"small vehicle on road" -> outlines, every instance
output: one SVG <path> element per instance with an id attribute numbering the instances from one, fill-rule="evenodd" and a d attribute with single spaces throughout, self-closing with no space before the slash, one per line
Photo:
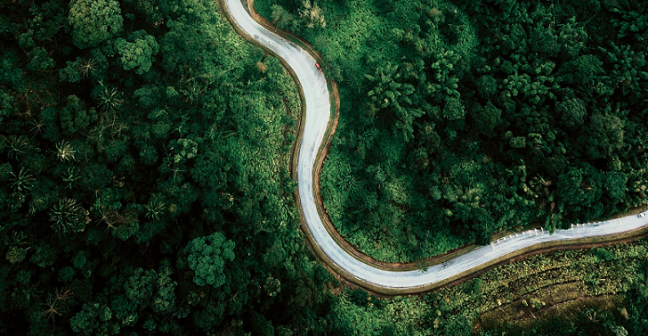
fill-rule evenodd
<path id="1" fill-rule="evenodd" d="M 638 217 L 645 217 L 648 212 L 648 211 L 645 211 L 640 213 L 639 212 Z"/>
<path id="2" fill-rule="evenodd" d="M 318 65 L 320 64 L 316 62 L 315 65 L 316 66 L 318 70 L 322 70 L 320 65 Z"/>

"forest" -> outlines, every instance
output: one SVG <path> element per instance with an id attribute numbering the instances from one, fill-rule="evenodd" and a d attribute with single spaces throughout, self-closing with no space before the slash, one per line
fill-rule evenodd
<path id="1" fill-rule="evenodd" d="M 317 1 L 273 0 L 255 2 L 256 9 L 279 27 L 305 37 L 326 59 L 326 74 L 339 82 L 341 101 L 339 126 L 321 176 L 323 201 L 333 223 L 342 236 L 362 252 L 381 261 L 414 261 L 443 253 L 470 243 L 489 243 L 491 235 L 534 223 L 549 230 L 568 227 L 572 223 L 600 220 L 646 202 L 648 126 L 648 65 L 645 58 L 648 45 L 648 5 L 647 1 L 613 0 L 523 1 L 519 0 L 398 0 Z"/>
<path id="2" fill-rule="evenodd" d="M 239 37 L 219 12 L 215 1 L 117 1 L 113 0 L 33 1 L 2 1 L 0 19 L 0 239 L 3 257 L 0 263 L 0 335 L 185 335 L 217 333 L 270 335 L 292 327 L 298 335 L 321 327 L 322 321 L 314 318 L 328 302 L 322 288 L 331 276 L 305 251 L 292 191 L 295 185 L 288 173 L 289 152 L 301 108 L 297 87 L 276 58 L 269 57 Z"/>
<path id="3" fill-rule="evenodd" d="M 301 108 L 297 85 L 277 60 L 238 36 L 213 0 L 8 0 L 0 3 L 0 250 L 0 334 L 40 336 L 107 335 L 466 335 L 537 334 L 638 335 L 647 333 L 648 293 L 646 289 L 648 240 L 615 246 L 542 255 L 498 268 L 462 284 L 420 296 L 383 298 L 344 285 L 322 267 L 306 247 L 293 195 L 295 184 L 287 170 Z M 428 158 L 418 174 L 432 174 L 438 168 L 449 187 L 471 177 L 469 169 L 497 179 L 509 170 L 509 179 L 523 184 L 522 164 L 506 166 L 515 160 L 526 160 L 530 173 L 544 161 L 527 159 L 535 144 L 523 130 L 524 118 L 500 105 L 489 83 L 501 81 L 487 58 L 499 52 L 481 50 L 465 27 L 495 23 L 469 21 L 474 13 L 531 12 L 530 3 L 498 2 L 456 4 L 457 13 L 435 6 L 439 22 L 455 23 L 457 35 L 436 35 L 448 47 L 448 62 L 437 65 L 449 76 L 444 81 L 423 79 L 431 53 L 411 68 L 397 63 L 411 46 L 402 41 L 383 51 L 403 53 L 364 60 L 365 54 L 348 53 L 348 64 L 335 54 L 336 33 L 320 38 L 329 71 L 340 83 L 344 100 L 391 75 L 395 80 L 374 91 L 374 108 L 361 110 L 376 121 L 364 149 L 385 135 L 398 155 L 372 170 L 384 175 L 398 202 L 386 202 L 403 212 L 402 226 L 417 202 L 427 202 L 429 196 L 412 194 L 410 171 L 403 167 L 413 146 L 424 140 L 419 123 L 427 123 L 434 150 L 422 147 Z M 546 161 L 560 158 L 569 169 L 556 180 L 547 171 L 540 191 L 549 190 L 557 217 L 547 227 L 578 216 L 600 216 L 642 202 L 644 154 L 640 136 L 646 88 L 640 46 L 646 43 L 645 9 L 620 1 L 616 12 L 607 4 L 574 7 L 575 13 L 596 10 L 600 34 L 620 34 L 593 56 L 561 68 L 566 79 L 592 84 L 553 89 L 569 112 L 583 113 L 578 122 L 539 148 L 562 145 L 574 154 L 546 154 Z M 376 18 L 359 5 L 374 6 L 396 24 L 409 2 L 359 2 L 284 3 L 273 9 L 286 20 L 275 23 L 311 39 L 336 25 L 332 12 L 353 13 Z M 352 106 L 343 105 L 341 124 L 327 166 L 325 199 L 341 202 L 332 186 L 343 181 L 329 167 L 348 165 L 350 179 L 358 168 L 341 161 L 359 131 L 352 127 Z M 443 123 L 422 112 L 437 111 L 433 96 L 417 97 L 424 87 L 448 89 L 458 83 L 453 107 L 466 115 Z M 457 221 L 446 221 L 455 246 L 479 237 L 474 228 L 456 229 Z M 475 187 L 475 197 L 511 197 L 521 203 L 524 193 Z M 383 57 L 393 62 L 356 79 L 351 75 L 361 62 L 378 62 Z M 504 309 L 542 317 L 535 322 L 516 317 L 494 319 L 491 312 Z M 461 216 L 457 210 L 450 189 L 439 187 L 439 203 Z M 521 35 L 532 21 L 513 16 L 507 18 Z M 514 70 L 512 41 L 498 56 Z M 628 187 L 610 195 L 612 184 L 601 180 L 613 175 Z M 521 222 L 541 217 L 544 208 L 528 203 L 529 213 Z M 531 102 L 523 94 L 505 100 L 514 109 Z M 468 62 L 458 55 L 473 47 L 485 53 Z M 576 141 L 601 128 L 595 144 L 586 146 Z M 552 315 L 550 307 L 570 305 L 573 315 Z M 453 139 L 478 141 L 474 156 L 465 156 L 466 141 L 449 141 Z M 569 198 L 555 190 L 572 191 L 568 183 L 580 183 L 579 194 Z M 497 157 L 488 156 L 510 143 L 519 147 Z M 412 31 L 401 29 L 403 35 L 429 49 Z M 480 76 L 484 94 L 471 84 L 473 72 Z M 575 66 L 597 66 L 592 72 L 567 72 Z M 472 111 L 480 103 L 479 115 L 493 123 L 477 122 Z M 526 188 L 537 191 L 538 185 L 530 174 Z M 503 138 L 500 131 L 510 123 L 514 132 Z M 518 67 L 521 78 L 540 77 Z M 339 192 L 361 191 L 351 182 Z M 519 205 L 507 203 L 505 211 L 522 211 Z M 548 126 L 532 131 L 546 139 Z M 412 98 L 391 101 L 396 91 Z M 383 153 L 368 151 L 361 163 Z M 449 164 L 435 169 L 442 154 Z M 612 17 L 613 29 L 598 21 Z M 357 20 L 362 24 L 379 26 L 377 21 Z M 372 97 L 360 102 L 369 108 Z M 375 202 L 388 199 L 376 193 Z M 275 4 L 257 0 L 257 6 Z M 501 39 L 511 33 L 497 31 Z M 369 189 L 369 180 L 358 182 Z M 555 34 L 564 41 L 564 31 Z"/>

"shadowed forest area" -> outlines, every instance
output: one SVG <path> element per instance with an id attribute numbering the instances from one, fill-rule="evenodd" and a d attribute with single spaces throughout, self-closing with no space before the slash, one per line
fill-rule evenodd
<path id="1" fill-rule="evenodd" d="M 331 277 L 306 251 L 298 228 L 299 222 L 292 191 L 295 185 L 288 173 L 289 153 L 301 107 L 297 87 L 280 63 L 240 38 L 220 14 L 214 1 L 175 1 L 56 0 L 50 1 L 2 1 L 0 15 L 0 236 L 2 251 L 0 266 L 0 335 L 194 335 L 203 333 L 242 334 L 244 330 L 271 334 L 283 325 L 298 326 L 300 330 L 321 329 L 317 316 L 319 307 L 325 307 L 324 282 Z"/>
<path id="2" fill-rule="evenodd" d="M 343 286 L 319 264 L 305 246 L 293 197 L 295 183 L 288 174 L 289 153 L 301 107 L 297 87 L 278 61 L 238 37 L 212 0 L 7 0 L 0 5 L 0 335 L 60 336 L 159 335 L 499 335 L 503 332 L 534 334 L 640 335 L 647 333 L 648 292 L 646 288 L 648 242 L 643 241 L 607 248 L 553 253 L 497 268 L 463 284 L 417 297 L 378 298 Z M 456 35 L 440 36 L 448 47 L 445 81 L 409 78 L 398 58 L 411 48 L 396 42 L 373 60 L 347 50 L 348 63 L 334 53 L 336 35 L 331 33 L 325 54 L 332 68 L 325 70 L 342 82 L 343 105 L 372 83 L 395 78 L 370 97 L 358 102 L 363 109 L 346 106 L 328 167 L 344 165 L 352 141 L 371 131 L 362 163 L 383 154 L 373 145 L 386 136 L 397 155 L 382 160 L 385 180 L 400 196 L 388 204 L 402 210 L 403 221 L 389 225 L 402 228 L 414 205 L 407 203 L 414 193 L 411 168 L 399 168 L 422 136 L 419 121 L 430 124 L 430 142 L 439 148 L 428 153 L 426 170 L 435 169 L 441 154 L 449 156 L 444 179 L 473 178 L 465 169 L 510 171 L 510 179 L 520 182 L 522 165 L 508 166 L 512 160 L 527 160 L 528 170 L 539 169 L 527 156 L 536 145 L 520 126 L 509 126 L 516 132 L 503 139 L 501 131 L 514 115 L 496 100 L 490 82 L 502 80 L 498 74 L 489 75 L 487 55 L 460 63 L 477 45 L 473 12 L 495 10 L 476 7 L 452 9 L 440 6 L 430 14 L 441 22 L 455 22 Z M 641 123 L 643 55 L 631 53 L 645 41 L 644 9 L 625 6 L 624 12 L 615 12 L 602 4 L 591 22 L 612 16 L 618 20 L 602 28 L 599 34 L 625 33 L 595 55 L 605 70 L 577 79 L 593 85 L 574 86 L 572 95 L 552 93 L 582 116 L 581 123 L 551 141 L 538 129 L 548 149 L 603 126 L 595 141 L 612 141 L 618 147 L 590 146 L 580 157 L 562 156 L 566 166 L 593 159 L 592 166 L 604 173 L 591 175 L 582 167 L 564 169 L 578 186 L 578 202 L 596 187 L 590 206 L 569 214 L 559 211 L 565 196 L 556 192 L 556 216 L 600 216 L 643 201 L 640 165 L 645 164 Z M 350 2 L 284 3 L 285 15 L 299 17 L 299 6 L 309 10 L 313 28 L 288 20 L 291 28 L 310 39 L 330 28 L 334 10 L 351 10 L 350 4 L 375 5 L 394 22 L 404 14 L 398 2 Z M 426 107 L 443 114 L 448 105 L 416 96 L 425 81 L 431 89 L 475 90 L 473 97 L 463 90 L 454 95 L 455 113 L 464 116 L 436 124 Z M 480 236 L 474 228 L 447 232 L 457 246 Z M 331 187 L 343 180 L 327 167 L 325 199 L 342 202 Z M 610 197 L 611 184 L 600 184 L 606 168 L 628 187 Z M 544 174 L 547 191 L 570 190 L 568 183 Z M 440 187 L 438 203 L 457 213 L 447 190 Z M 358 73 L 361 62 L 383 63 L 380 59 L 390 59 L 389 65 Z M 483 141 L 473 157 L 463 153 L 468 141 Z M 482 64 L 475 76 L 483 78 L 483 93 L 471 81 L 474 64 Z M 363 13 L 357 24 L 371 26 L 376 12 Z M 492 123 L 474 121 L 472 103 L 481 105 L 480 114 Z M 547 210 L 533 203 L 524 222 Z M 553 316 L 551 309 L 569 306 L 572 315 Z M 597 86 L 604 92 L 585 99 L 581 93 Z M 368 43 L 361 33 L 356 41 L 379 48 L 384 38 Z M 437 72 L 419 71 L 412 62 L 411 74 L 430 77 Z M 374 198 L 376 207 L 388 198 L 379 192 Z M 517 146 L 496 157 L 499 146 Z M 403 245 L 398 255 L 407 256 L 412 246 Z M 477 195 L 514 195 L 492 190 Z M 510 93 L 514 105 L 526 95 Z M 618 124 L 622 122 L 623 140 L 618 143 Z M 412 101 L 390 99 L 396 92 Z M 530 71 L 517 70 L 519 76 L 531 78 Z M 448 220 L 443 224 L 452 229 L 459 222 Z M 403 36 L 419 36 L 406 29 L 400 31 Z M 523 67 L 502 56 L 502 63 Z M 478 124 L 484 124 L 481 133 L 470 131 Z M 434 200 L 436 194 L 411 199 Z M 530 175 L 526 187 L 536 191 Z M 490 5 L 519 8 L 505 2 Z M 349 165 L 351 178 L 359 168 Z M 363 189 L 375 182 L 361 180 Z M 511 19 L 525 29 L 528 23 Z M 350 183 L 339 190 L 355 190 Z M 429 67 L 429 55 L 420 66 Z"/>
<path id="3" fill-rule="evenodd" d="M 338 232 L 361 251 L 381 261 L 414 261 L 442 253 L 472 242 L 487 243 L 492 234 L 536 222 L 549 230 L 568 227 L 570 223 L 598 220 L 646 202 L 648 126 L 648 66 L 645 59 L 648 42 L 648 2 L 624 0 L 524 1 L 513 0 L 389 1 L 384 0 L 332 1 L 273 0 L 256 2 L 259 12 L 277 25 L 308 39 L 327 61 L 326 74 L 339 81 L 341 98 L 340 123 L 321 177 L 323 202 Z"/>

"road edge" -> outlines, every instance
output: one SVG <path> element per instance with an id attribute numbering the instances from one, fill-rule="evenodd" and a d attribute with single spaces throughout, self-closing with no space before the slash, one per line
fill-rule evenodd
<path id="1" fill-rule="evenodd" d="M 382 287 L 362 280 L 337 266 L 321 249 L 314 240 L 303 216 L 299 191 L 295 190 L 295 202 L 299 209 L 301 231 L 305 234 L 308 247 L 327 270 L 349 287 L 360 287 L 377 296 L 386 297 L 405 295 L 417 295 L 432 291 L 441 287 L 457 285 L 480 275 L 500 265 L 525 259 L 534 255 L 560 250 L 584 249 L 630 242 L 640 238 L 648 233 L 648 227 L 613 235 L 542 243 L 512 252 L 482 265 L 439 282 L 422 286 L 407 288 Z M 314 197 L 318 212 L 327 231 L 341 248 L 358 260 L 375 268 L 396 272 L 414 270 L 440 264 L 448 260 L 469 252 L 479 247 L 472 243 L 444 254 L 434 256 L 418 262 L 394 263 L 379 261 L 360 252 L 342 237 L 332 223 L 324 206 L 320 191 L 320 174 L 329 152 L 339 119 L 340 98 L 336 82 L 325 77 L 331 97 L 331 117 L 322 143 L 318 151 L 312 177 L 314 181 Z M 279 60 L 296 82 L 301 100 L 301 117 L 297 126 L 298 135 L 291 148 L 290 171 L 292 177 L 296 180 L 296 169 L 306 115 L 306 107 L 302 85 L 289 64 L 260 43 L 246 34 L 238 27 L 229 14 L 222 0 L 217 0 L 219 9 L 232 25 L 233 29 L 247 41 L 256 45 Z M 295 34 L 279 29 L 254 10 L 254 0 L 243 0 L 252 18 L 267 29 L 273 31 L 297 44 L 309 53 L 319 62 L 323 64 L 322 56 L 312 48 L 311 44 Z"/>

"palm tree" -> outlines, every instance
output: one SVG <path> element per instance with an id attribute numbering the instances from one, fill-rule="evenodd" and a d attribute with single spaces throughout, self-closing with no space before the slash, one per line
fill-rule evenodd
<path id="1" fill-rule="evenodd" d="M 60 235 L 64 235 L 70 232 L 82 232 L 85 228 L 86 224 L 90 221 L 89 212 L 86 210 L 73 199 L 64 198 L 54 205 L 50 213 L 50 221 L 53 221 L 52 228 Z"/>
<path id="2" fill-rule="evenodd" d="M 94 73 L 96 66 L 97 68 L 97 63 L 96 59 L 92 58 L 88 58 L 90 59 L 81 59 L 81 61 L 79 64 L 79 72 L 84 78 L 89 76 L 87 75 Z"/>
<path id="3" fill-rule="evenodd" d="M 72 167 L 67 169 L 63 178 L 62 177 L 63 182 L 67 183 L 65 189 L 71 189 L 80 182 L 77 181 L 82 177 L 79 175 L 79 171 L 77 167 Z"/>
<path id="4" fill-rule="evenodd" d="M 25 156 L 30 148 L 30 145 L 27 138 L 23 135 L 18 136 L 14 135 L 10 135 L 7 140 L 7 144 L 9 148 L 8 157 L 13 159 L 19 156 Z"/>
<path id="5" fill-rule="evenodd" d="M 32 136 L 41 135 L 45 126 L 45 124 L 40 120 L 34 119 L 28 124 L 32 125 L 32 126 L 29 131 L 29 132 Z"/>
<path id="6" fill-rule="evenodd" d="M 121 97 L 123 95 L 114 87 L 110 87 L 104 86 L 103 82 L 98 81 L 102 88 L 98 96 L 99 103 L 99 107 L 103 110 L 110 113 L 117 111 L 120 108 L 124 101 Z"/>
<path id="7" fill-rule="evenodd" d="M 75 153 L 76 153 L 74 149 L 70 144 L 69 142 L 65 141 L 60 141 L 56 146 L 57 153 L 56 155 L 58 159 L 62 161 L 66 161 L 75 160 Z"/>
<path id="8" fill-rule="evenodd" d="M 35 179 L 29 171 L 23 168 L 22 167 L 20 171 L 17 175 L 12 172 L 11 175 L 12 175 L 11 182 L 11 187 L 16 191 L 21 192 L 31 190 L 35 181 Z"/>
<path id="9" fill-rule="evenodd" d="M 152 219 L 157 221 L 160 216 L 164 214 L 165 203 L 164 203 L 160 194 L 154 194 L 151 198 L 147 205 L 144 206 L 147 211 L 146 218 Z"/>

